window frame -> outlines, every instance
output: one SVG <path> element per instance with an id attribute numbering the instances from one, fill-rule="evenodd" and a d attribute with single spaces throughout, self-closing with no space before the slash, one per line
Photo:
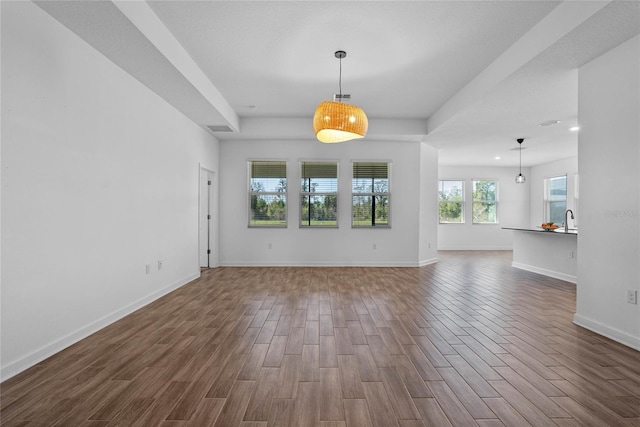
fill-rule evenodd
<path id="1" fill-rule="evenodd" d="M 392 216 L 391 209 L 391 180 L 392 162 L 387 160 L 351 160 L 351 228 L 368 229 L 390 229 Z M 367 192 L 354 192 L 355 168 L 357 164 L 385 164 L 387 169 L 386 174 L 387 185 L 386 188 L 386 192 L 375 191 Z M 372 197 L 372 206 L 375 206 L 375 197 L 386 197 L 387 205 L 387 219 L 386 224 L 381 224 L 379 225 L 375 223 L 375 208 L 372 209 L 371 224 L 361 225 L 354 224 L 354 197 Z M 371 179 L 375 181 L 376 177 L 372 176 Z M 372 182 L 372 191 L 375 187 Z"/>
<path id="2" fill-rule="evenodd" d="M 288 201 L 289 183 L 287 175 L 288 164 L 287 160 L 277 159 L 249 159 L 247 162 L 247 166 L 248 206 L 247 204 L 248 212 L 248 228 L 288 228 L 288 209 L 289 205 Z M 284 191 L 255 191 L 252 189 L 253 169 L 254 163 L 283 163 L 284 169 L 284 178 L 286 183 L 286 187 Z M 253 211 L 252 206 L 252 198 L 255 196 L 275 196 L 280 197 L 284 196 L 284 224 L 252 224 L 252 215 Z M 264 179 L 269 177 L 260 177 Z M 273 178 L 279 178 L 274 176 Z"/>
<path id="3" fill-rule="evenodd" d="M 298 226 L 305 229 L 324 228 L 339 228 L 339 183 L 340 165 L 338 160 L 322 160 L 314 159 L 312 160 L 302 160 L 299 162 L 300 180 L 300 191 L 298 200 L 299 216 Z M 304 163 L 315 164 L 322 164 L 320 163 L 335 164 L 336 169 L 335 186 L 336 192 L 331 192 L 325 191 L 321 192 L 309 191 L 303 191 L 303 186 L 302 181 L 305 179 L 304 174 Z M 335 224 L 330 224 L 326 225 L 320 224 L 311 224 L 311 209 L 309 209 L 309 216 L 307 220 L 307 224 L 303 224 L 303 210 L 302 197 L 309 197 L 309 206 L 311 206 L 311 197 L 320 195 L 321 197 L 334 196 L 336 201 Z M 319 179 L 323 177 L 315 177 Z M 308 177 L 312 179 L 314 177 Z"/>
<path id="4" fill-rule="evenodd" d="M 552 201 L 550 197 L 551 185 L 551 180 L 562 178 L 566 179 L 565 180 L 565 195 L 564 200 L 563 219 L 568 207 L 568 192 L 569 186 L 568 179 L 568 173 L 545 177 L 543 183 L 543 221 L 546 223 L 552 221 L 551 216 L 551 207 L 552 203 L 562 202 L 562 200 L 558 200 Z M 554 221 L 553 222 L 561 225 L 564 221 L 562 218 L 560 222 Z"/>
<path id="5" fill-rule="evenodd" d="M 500 221 L 499 220 L 499 180 L 494 178 L 471 178 L 471 209 L 472 225 L 498 225 Z M 476 203 L 480 203 L 488 205 L 495 205 L 495 222 L 482 222 L 476 221 L 474 213 L 474 208 Z M 495 200 L 483 199 L 476 200 L 475 196 L 476 182 L 483 182 L 483 181 L 495 183 Z"/>
<path id="6" fill-rule="evenodd" d="M 438 179 L 438 224 L 450 224 L 457 225 L 466 223 L 465 207 L 466 205 L 466 197 L 465 191 L 466 183 L 465 179 Z M 462 200 L 458 201 L 454 200 L 449 201 L 440 199 L 441 197 L 441 182 L 460 182 L 462 185 L 461 192 Z M 442 221 L 440 214 L 440 207 L 441 203 L 456 203 L 460 204 L 461 220 L 460 222 L 456 222 Z"/>

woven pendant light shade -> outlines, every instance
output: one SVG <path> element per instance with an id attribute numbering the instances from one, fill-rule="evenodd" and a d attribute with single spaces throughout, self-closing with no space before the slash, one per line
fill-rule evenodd
<path id="1" fill-rule="evenodd" d="M 317 108 L 314 115 L 313 125 L 316 136 L 319 141 L 326 143 L 336 143 L 348 141 L 353 139 L 362 138 L 366 135 L 368 128 L 368 120 L 366 115 L 363 110 L 356 106 L 344 103 L 332 101 L 323 101 Z"/>

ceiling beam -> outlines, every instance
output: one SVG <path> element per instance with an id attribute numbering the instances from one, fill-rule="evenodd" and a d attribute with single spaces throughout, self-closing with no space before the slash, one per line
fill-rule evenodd
<path id="1" fill-rule="evenodd" d="M 543 52 L 606 6 L 611 1 L 573 1 L 569 0 L 561 3 L 472 80 L 445 103 L 432 115 L 427 119 L 427 135 L 437 129 L 463 111 L 476 103 L 493 90 L 496 86 Z"/>
<path id="2" fill-rule="evenodd" d="M 256 140 L 264 138 L 282 140 L 311 140 L 315 141 L 315 137 L 311 118 L 255 117 L 244 117 L 240 119 L 241 133 L 229 132 L 213 132 L 220 141 L 235 140 Z M 421 119 L 381 119 L 371 118 L 369 122 L 369 128 L 365 140 L 403 141 L 408 142 L 420 142 L 425 133 L 426 125 L 425 121 Z"/>
<path id="3" fill-rule="evenodd" d="M 138 29 L 154 46 L 201 94 L 220 114 L 226 121 L 228 126 L 235 131 L 239 131 L 239 118 L 234 110 L 214 85 L 153 11 L 145 1 L 112 1 L 115 5 Z"/>

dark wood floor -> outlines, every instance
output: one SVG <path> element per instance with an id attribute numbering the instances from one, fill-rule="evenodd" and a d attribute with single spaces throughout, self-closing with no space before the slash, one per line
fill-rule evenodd
<path id="1" fill-rule="evenodd" d="M 205 271 L 201 278 L 1 384 L 2 426 L 101 426 L 105 425 L 176 426 L 410 426 L 481 425 L 640 426 L 640 353 L 573 325 L 575 285 L 510 268 L 511 252 L 441 252 L 439 263 L 421 268 L 223 268 Z"/>

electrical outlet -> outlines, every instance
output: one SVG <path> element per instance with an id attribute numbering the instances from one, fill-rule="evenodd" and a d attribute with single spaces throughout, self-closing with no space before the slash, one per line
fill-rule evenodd
<path id="1" fill-rule="evenodd" d="M 161 270 L 163 266 L 163 262 L 164 261 L 160 260 L 158 262 L 158 270 Z"/>
<path id="2" fill-rule="evenodd" d="M 633 290 L 628 290 L 627 293 L 627 302 L 631 304 L 637 304 L 637 291 Z"/>
<path id="3" fill-rule="evenodd" d="M 150 264 L 146 264 L 145 268 L 146 270 L 146 274 L 150 274 L 151 272 L 151 268 Z"/>
<path id="4" fill-rule="evenodd" d="M 268 249 L 272 249 L 272 243 L 268 243 Z"/>
<path id="5" fill-rule="evenodd" d="M 573 259 L 574 257 L 574 253 L 573 251 L 569 251 L 569 258 Z"/>
<path id="6" fill-rule="evenodd" d="M 372 249 L 375 250 L 377 249 L 377 245 L 375 242 L 372 246 Z"/>

